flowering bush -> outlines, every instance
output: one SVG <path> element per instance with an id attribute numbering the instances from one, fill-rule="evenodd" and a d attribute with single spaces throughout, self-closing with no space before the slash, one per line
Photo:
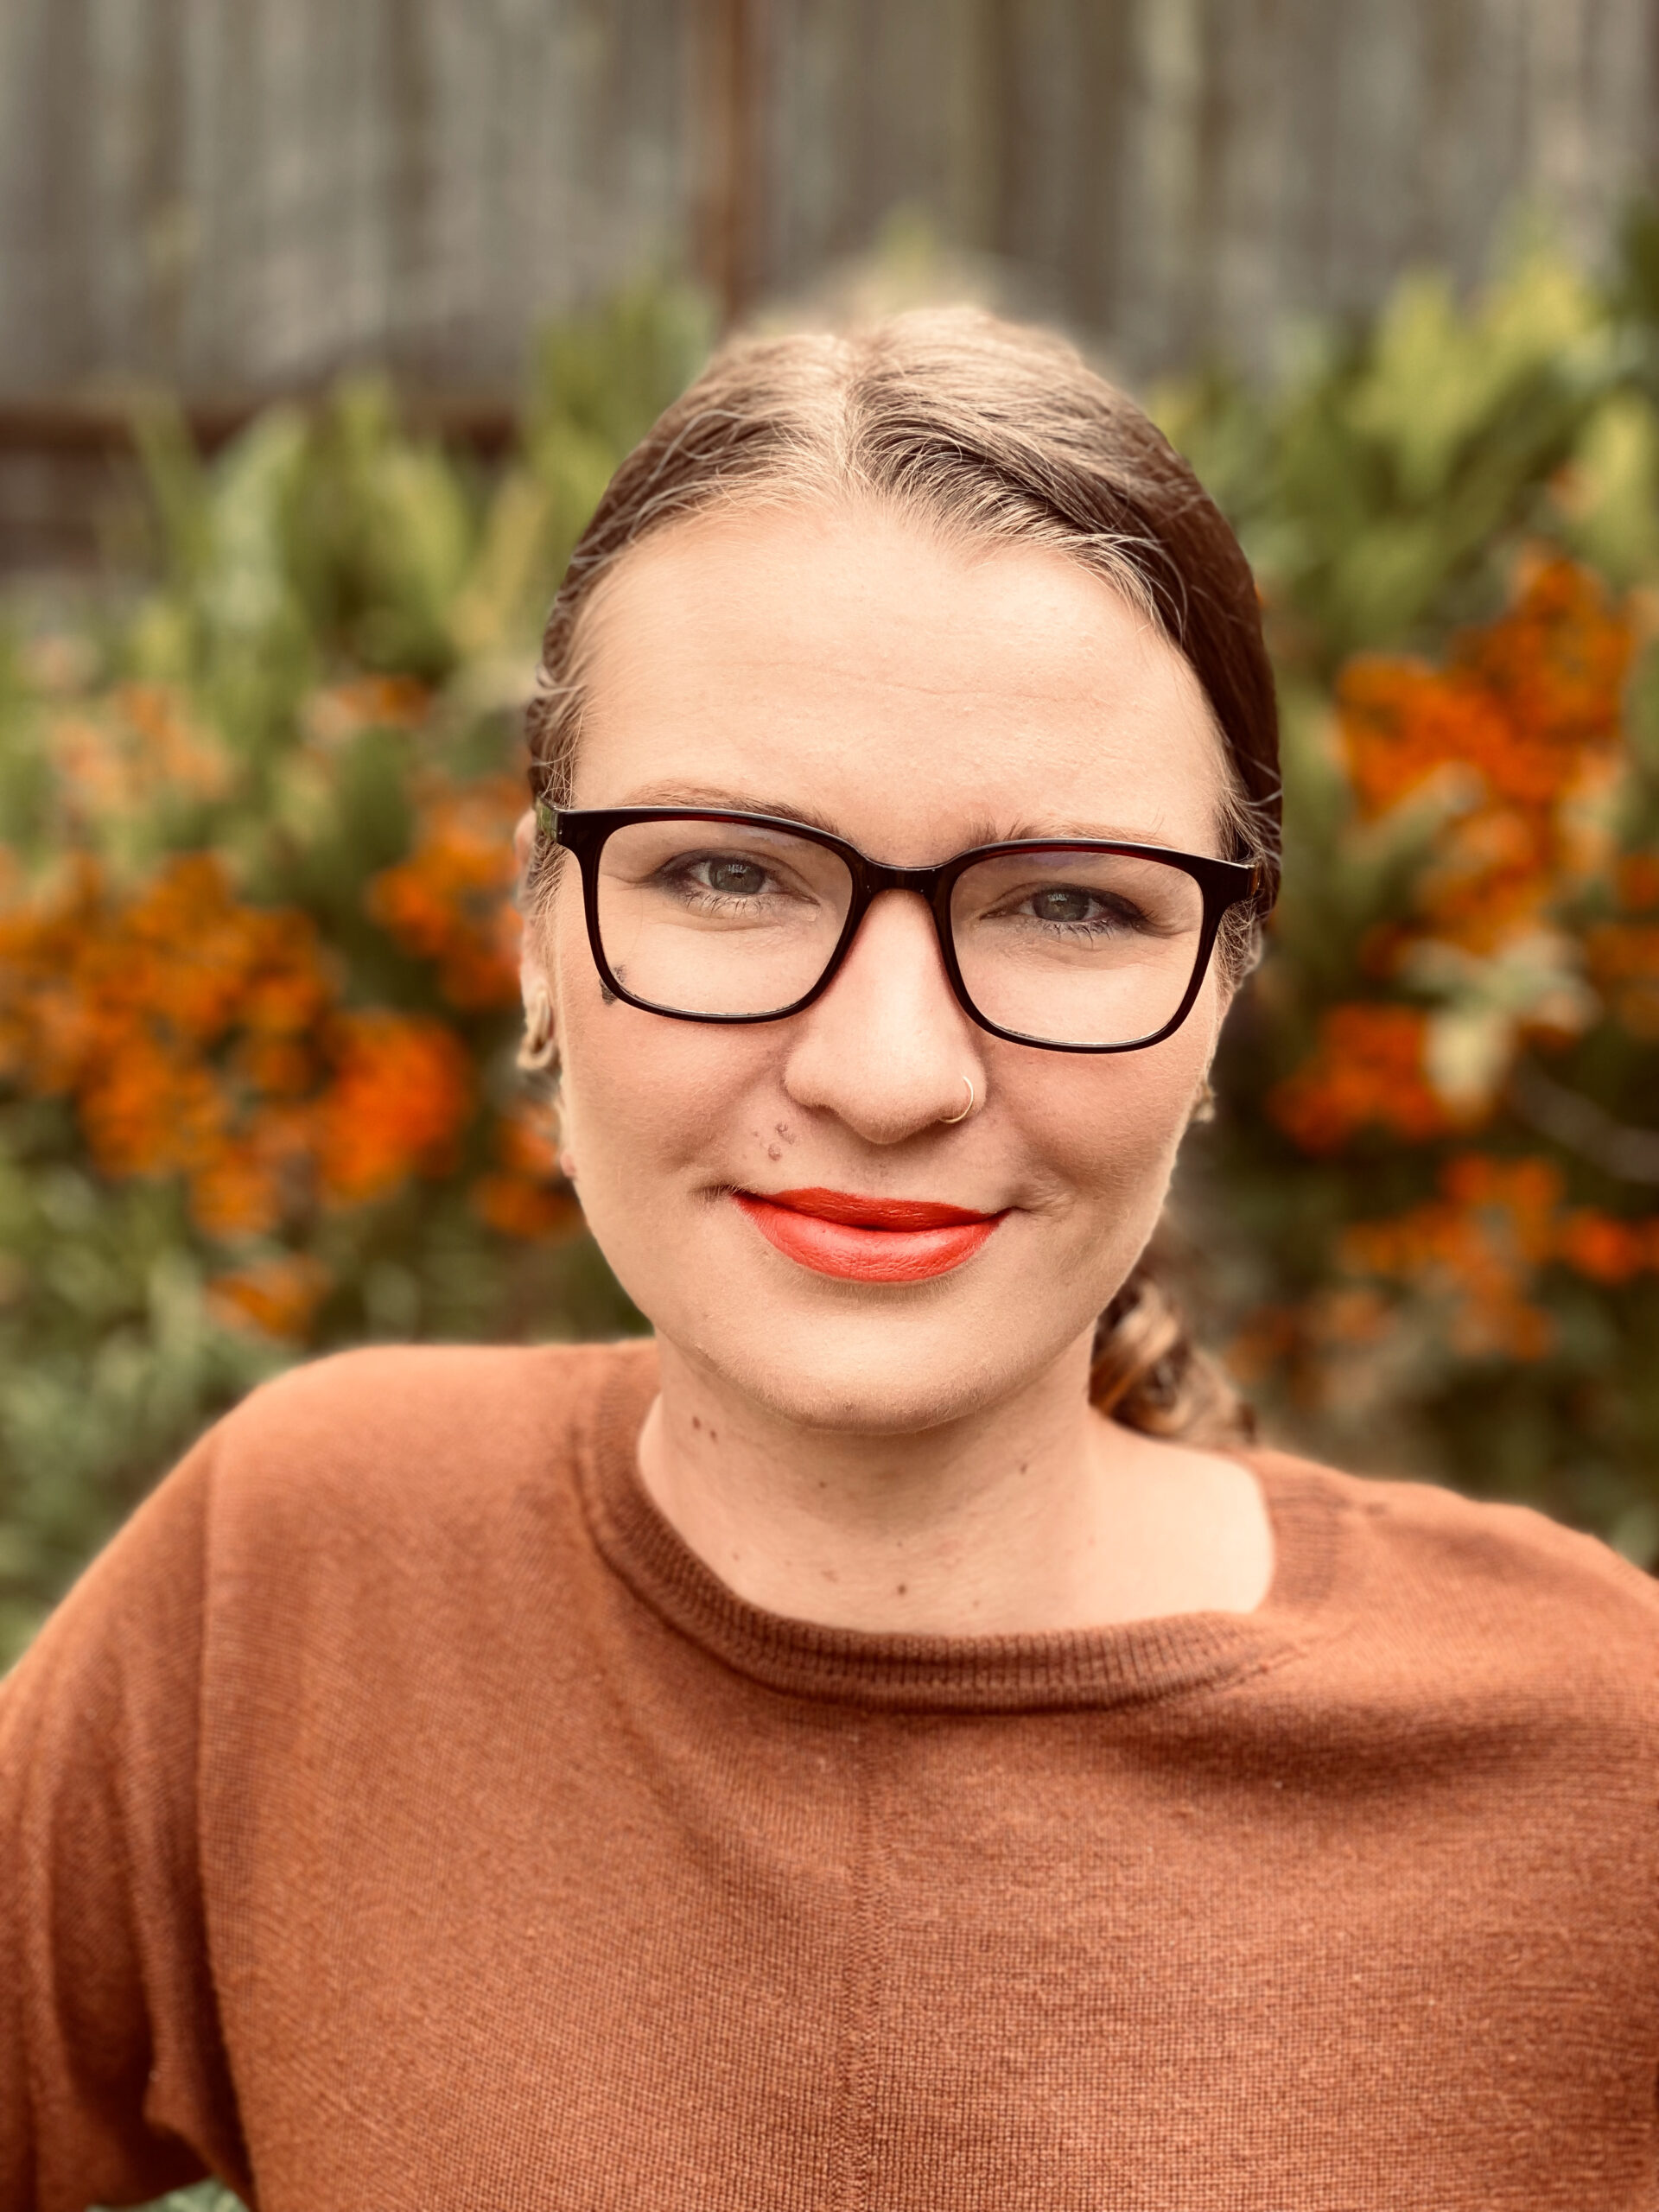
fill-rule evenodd
<path id="1" fill-rule="evenodd" d="M 695 306 L 668 295 L 632 298 L 548 340 L 520 456 L 491 481 L 402 432 L 383 388 L 352 385 L 315 416 L 275 408 L 208 468 L 162 417 L 143 431 L 154 537 L 149 588 L 21 607 L 0 655 L 0 1663 L 140 1491 L 213 1414 L 285 1361 L 367 1337 L 569 1335 L 639 1325 L 583 1235 L 543 1117 L 514 1068 L 518 993 L 512 827 L 524 802 L 517 726 L 544 604 L 570 541 L 621 453 L 696 367 L 706 335 Z"/>
<path id="2" fill-rule="evenodd" d="M 1659 597 L 1659 423 L 1651 402 L 1656 299 L 1634 284 L 1599 294 L 1550 260 L 1533 259 L 1463 311 L 1427 279 L 1405 285 L 1379 320 L 1269 399 L 1212 381 L 1166 396 L 1166 416 L 1235 509 L 1262 582 L 1286 715 L 1287 889 L 1264 969 L 1234 1018 L 1218 1074 L 1223 1116 L 1193 1148 L 1183 1207 L 1186 1240 L 1205 1252 L 1210 1317 L 1274 1433 L 1343 1462 L 1530 1500 L 1607 1535 L 1645 1564 L 1659 1554 L 1659 691 L 1652 649 Z"/>

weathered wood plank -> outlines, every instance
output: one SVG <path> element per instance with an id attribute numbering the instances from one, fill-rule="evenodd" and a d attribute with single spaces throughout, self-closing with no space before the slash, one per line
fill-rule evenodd
<path id="1" fill-rule="evenodd" d="M 1026 297 L 1103 335 L 1135 372 L 1211 347 L 1262 359 L 1285 317 L 1364 305 L 1406 264 L 1433 258 L 1472 277 L 1505 208 L 1532 198 L 1587 255 L 1659 159 L 1659 0 L 747 0 L 760 41 L 752 73 L 763 98 L 752 253 L 766 286 L 798 293 L 837 258 L 862 249 L 895 206 L 925 213 L 944 238 L 1027 270 Z M 61 395 L 139 376 L 214 396 L 312 382 L 349 363 L 384 359 L 419 385 L 508 393 L 533 321 L 651 265 L 683 265 L 696 251 L 696 8 L 715 0 L 0 0 L 0 395 Z"/>

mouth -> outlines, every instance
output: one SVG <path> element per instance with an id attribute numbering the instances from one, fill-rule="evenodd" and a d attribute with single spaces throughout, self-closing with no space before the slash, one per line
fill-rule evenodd
<path id="1" fill-rule="evenodd" d="M 817 1273 L 861 1282 L 917 1282 L 950 1272 L 978 1253 L 1005 1217 L 1007 1211 L 988 1214 L 932 1201 L 868 1198 L 819 1188 L 806 1188 L 763 1194 L 734 1189 L 732 1200 L 768 1242 L 785 1256 Z"/>

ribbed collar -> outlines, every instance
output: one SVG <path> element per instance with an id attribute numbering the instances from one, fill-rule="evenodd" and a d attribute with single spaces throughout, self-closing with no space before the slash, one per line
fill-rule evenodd
<path id="1" fill-rule="evenodd" d="M 1265 1601 L 1252 1613 L 1195 1612 L 1095 1629 L 976 1637 L 868 1632 L 806 1623 L 754 1607 L 729 1590 L 690 1549 L 649 1497 L 637 1469 L 637 1438 L 658 1383 L 654 1348 L 619 1349 L 597 1397 L 579 1469 L 590 1528 L 601 1554 L 638 1599 L 683 1635 L 728 1667 L 783 1694 L 889 1709 L 985 1711 L 1135 1705 L 1211 1688 L 1278 1665 L 1321 1637 L 1344 1615 L 1337 1596 L 1347 1561 L 1351 1505 L 1341 1477 L 1271 1452 L 1242 1454 L 1263 1486 L 1275 1541 L 1275 1568 Z"/>

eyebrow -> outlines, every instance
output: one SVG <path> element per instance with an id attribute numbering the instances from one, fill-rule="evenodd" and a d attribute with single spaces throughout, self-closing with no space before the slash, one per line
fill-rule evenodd
<path id="1" fill-rule="evenodd" d="M 645 784 L 621 804 L 631 806 L 684 806 L 690 809 L 710 808 L 730 812 L 766 815 L 798 823 L 852 842 L 842 826 L 820 810 L 777 796 L 682 782 Z M 1168 847 L 1168 837 L 1135 826 L 1090 824 L 1052 817 L 1030 817 L 1001 827 L 988 817 L 969 823 L 963 851 L 989 844 L 1045 840 L 1137 843 Z"/>
<path id="2" fill-rule="evenodd" d="M 724 811 L 769 815 L 791 820 L 840 837 L 846 835 L 837 823 L 819 810 L 760 794 L 679 782 L 644 785 L 622 804 L 628 806 L 684 806 L 690 809 L 712 808 Z"/>

